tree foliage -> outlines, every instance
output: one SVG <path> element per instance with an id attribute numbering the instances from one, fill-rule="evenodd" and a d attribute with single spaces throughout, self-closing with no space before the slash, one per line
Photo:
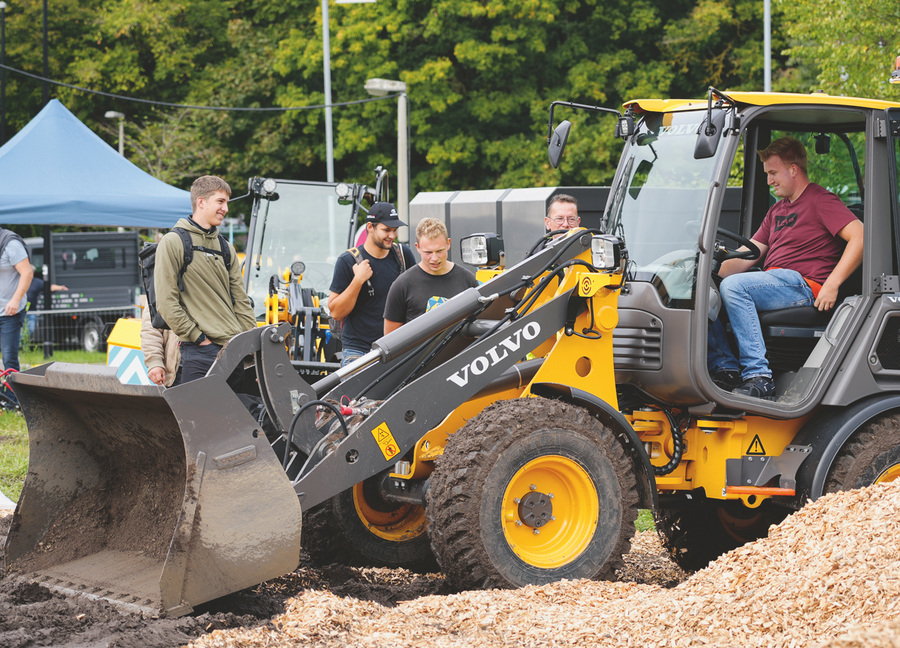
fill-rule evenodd
<path id="1" fill-rule="evenodd" d="M 784 12 L 786 31 L 790 38 L 790 46 L 786 51 L 797 65 L 809 69 L 812 73 L 799 81 L 792 89 L 806 92 L 817 89 L 833 94 L 899 100 L 900 92 L 888 83 L 895 59 L 900 53 L 900 4 L 895 0 L 815 0 L 775 0 Z"/>
<path id="2" fill-rule="evenodd" d="M 561 169 L 551 169 L 546 158 L 547 114 L 550 101 L 561 100 L 619 108 L 630 98 L 704 95 L 708 84 L 724 89 L 763 89 L 762 2 L 749 0 L 381 0 L 371 4 L 330 4 L 329 30 L 333 104 L 366 100 L 365 80 L 376 77 L 405 81 L 410 99 L 411 195 L 419 191 L 609 183 L 621 148 L 610 116 L 559 107 L 554 117 L 573 121 L 573 132 Z M 126 155 L 135 163 L 168 182 L 185 188 L 197 174 L 222 174 L 241 194 L 249 175 L 325 180 L 324 110 L 300 108 L 325 104 L 321 0 L 50 0 L 49 77 L 74 85 L 145 100 L 199 106 L 286 109 L 281 111 L 239 112 L 158 106 L 52 86 L 51 93 L 115 147 L 118 125 L 103 118 L 107 109 L 126 113 Z M 897 23 L 897 6 L 885 0 L 860 0 L 871 15 L 843 20 L 857 24 L 859 33 L 838 39 L 840 19 L 824 19 L 846 4 L 838 0 L 823 0 L 831 11 L 807 1 L 777 2 L 773 14 L 773 44 L 780 87 L 797 85 L 817 73 L 831 79 L 837 61 L 857 61 L 842 43 L 886 51 L 897 46 L 895 33 L 875 34 L 874 27 Z M 396 186 L 397 99 L 334 106 L 335 175 L 337 180 L 372 181 L 375 165 L 386 165 Z M 35 73 L 41 70 L 41 1 L 23 0 L 7 8 L 7 64 Z M 41 82 L 8 72 L 7 101 L 8 136 L 26 124 L 42 106 Z M 871 74 L 854 66 L 849 77 L 854 84 Z M 818 23 L 835 24 L 826 35 L 812 36 Z"/>

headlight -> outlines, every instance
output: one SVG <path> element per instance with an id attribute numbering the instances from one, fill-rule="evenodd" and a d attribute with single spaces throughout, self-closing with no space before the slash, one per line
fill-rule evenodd
<path id="1" fill-rule="evenodd" d="M 503 250 L 503 242 L 494 232 L 467 236 L 460 240 L 460 249 L 463 262 L 476 267 L 492 266 L 500 263 Z"/>
<path id="2" fill-rule="evenodd" d="M 619 267 L 627 258 L 627 251 L 623 242 L 620 238 L 610 235 L 594 235 L 591 242 L 592 264 L 597 270 L 612 271 Z"/>
<path id="3" fill-rule="evenodd" d="M 340 182 L 335 187 L 335 192 L 337 196 L 339 204 L 343 205 L 352 203 L 353 193 L 352 187 L 346 183 Z"/>

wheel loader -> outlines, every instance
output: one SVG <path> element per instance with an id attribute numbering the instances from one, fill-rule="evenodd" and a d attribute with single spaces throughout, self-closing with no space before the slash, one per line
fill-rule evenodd
<path id="1" fill-rule="evenodd" d="M 742 543 L 766 534 L 769 526 L 823 493 L 894 479 L 900 474 L 900 210 L 897 169 L 900 104 L 842 97 L 709 92 L 705 100 L 641 100 L 617 112 L 616 131 L 625 145 L 600 230 L 577 229 L 548 239 L 522 260 L 379 340 L 369 354 L 311 384 L 300 378 L 285 349 L 286 323 L 242 333 L 229 344 L 205 378 L 171 389 L 120 384 L 111 369 L 54 363 L 19 374 L 12 380 L 30 428 L 30 466 L 7 541 L 5 568 L 10 575 L 157 614 L 180 615 L 205 601 L 290 571 L 317 533 L 351 549 L 395 564 L 435 560 L 455 588 L 514 587 L 569 578 L 613 577 L 627 551 L 639 508 L 650 508 L 675 561 L 691 570 Z M 719 389 L 706 371 L 706 340 L 709 318 L 717 313 L 717 269 L 724 260 L 738 256 L 772 202 L 755 151 L 788 132 L 809 142 L 812 179 L 839 194 L 865 223 L 863 267 L 829 317 L 801 310 L 761 315 L 778 390 L 775 400 L 752 399 Z M 500 261 L 501 242 L 487 234 L 464 240 L 463 261 L 483 267 Z M 256 392 L 237 395 L 224 381 L 239 364 L 256 372 Z M 559 164 L 571 124 L 564 122 L 549 137 L 551 163 Z M 741 190 L 741 209 L 733 222 L 721 217 L 726 186 Z M 556 101 L 553 107 L 611 110 Z"/>

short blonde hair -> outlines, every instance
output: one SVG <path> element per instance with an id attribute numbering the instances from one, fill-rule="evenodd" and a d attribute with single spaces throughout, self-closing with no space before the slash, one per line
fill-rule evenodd
<path id="1" fill-rule="evenodd" d="M 438 219 L 430 218 L 425 218 L 416 226 L 416 241 L 423 239 L 433 239 L 441 237 L 449 240 L 449 233 L 444 223 Z"/>
<path id="2" fill-rule="evenodd" d="M 191 189 L 191 200 L 192 210 L 196 211 L 197 207 L 197 200 L 200 198 L 207 199 L 218 191 L 224 191 L 230 198 L 231 194 L 231 189 L 227 182 L 220 177 L 209 175 L 198 177 L 193 183 Z"/>

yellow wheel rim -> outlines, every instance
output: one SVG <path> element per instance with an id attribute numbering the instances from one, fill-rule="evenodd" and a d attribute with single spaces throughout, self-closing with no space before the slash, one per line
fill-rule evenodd
<path id="1" fill-rule="evenodd" d="M 394 542 L 399 542 L 415 538 L 426 532 L 426 520 L 424 507 L 407 504 L 401 504 L 383 509 L 378 508 L 367 502 L 363 482 L 353 486 L 353 500 L 357 513 L 370 532 L 379 537 Z"/>
<path id="2" fill-rule="evenodd" d="M 598 525 L 599 501 L 595 486 L 587 472 L 574 460 L 558 455 L 538 457 L 524 465 L 512 478 L 503 495 L 501 514 L 505 538 L 516 555 L 530 565 L 545 569 L 557 568 L 572 562 L 589 546 Z"/>
<path id="3" fill-rule="evenodd" d="M 896 464 L 891 466 L 890 466 L 885 470 L 876 478 L 875 483 L 884 483 L 891 482 L 900 478 L 900 464 Z"/>

